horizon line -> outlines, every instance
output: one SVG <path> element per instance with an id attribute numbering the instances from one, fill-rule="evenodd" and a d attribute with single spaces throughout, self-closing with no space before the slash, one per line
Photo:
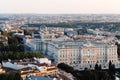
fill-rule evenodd
<path id="1" fill-rule="evenodd" d="M 45 15 L 52 14 L 50 15 L 55 14 L 77 14 L 75 15 L 80 14 L 87 14 L 92 15 L 92 14 L 105 15 L 120 15 L 120 13 L 21 13 L 17 12 L 19 13 L 0 13 L 1 14 L 47 14 Z"/>

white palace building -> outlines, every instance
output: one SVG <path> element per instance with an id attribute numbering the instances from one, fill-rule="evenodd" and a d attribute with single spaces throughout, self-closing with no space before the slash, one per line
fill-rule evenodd
<path id="1" fill-rule="evenodd" d="M 96 63 L 101 65 L 103 70 L 108 68 L 108 65 L 109 61 L 110 61 L 115 64 L 115 67 L 118 68 L 120 67 L 118 60 L 117 50 L 117 46 L 114 44 L 110 44 L 98 42 L 86 41 L 88 40 L 82 41 L 75 41 L 71 40 L 67 37 L 63 36 L 62 40 L 58 39 L 58 40 L 51 41 L 53 40 L 48 41 L 37 39 L 31 39 L 28 44 L 27 42 L 26 45 L 27 45 L 31 47 L 32 51 L 39 52 L 43 53 L 45 55 L 50 59 L 52 59 L 54 64 L 65 63 L 73 66 L 74 68 L 84 70 L 84 68 L 87 68 L 94 69 Z"/>

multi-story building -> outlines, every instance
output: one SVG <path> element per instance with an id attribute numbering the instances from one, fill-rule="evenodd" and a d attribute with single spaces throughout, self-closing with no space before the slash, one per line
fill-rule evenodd
<path id="1" fill-rule="evenodd" d="M 1 70 L 1 64 L 0 67 L 0 74 L 4 72 L 5 74 L 5 70 L 6 70 L 6 72 L 10 73 L 14 72 L 12 73 L 17 72 L 19 72 L 20 73 L 22 78 L 25 78 L 28 73 L 31 75 L 38 76 L 42 76 L 51 74 L 52 75 L 56 74 L 58 72 L 58 68 L 50 63 L 52 62 L 46 58 L 34 58 L 32 59 L 15 60 L 10 60 L 10 59 L 7 61 L 2 61 L 2 67 L 5 69 L 4 71 L 2 68 Z"/>
<path id="2" fill-rule="evenodd" d="M 55 64 L 61 63 L 65 63 L 73 66 L 80 66 L 85 68 L 86 67 L 92 68 L 94 67 L 96 63 L 103 65 L 103 64 L 105 65 L 109 63 L 110 60 L 112 63 L 116 63 L 118 62 L 117 47 L 116 45 L 112 44 L 102 43 L 98 42 L 86 41 L 80 41 L 82 42 L 78 41 L 45 41 L 37 40 L 33 40 L 32 43 L 33 46 L 32 47 L 33 51 L 36 51 L 41 52 L 49 58 L 52 59 Z M 106 67 L 108 67 L 107 65 Z"/>

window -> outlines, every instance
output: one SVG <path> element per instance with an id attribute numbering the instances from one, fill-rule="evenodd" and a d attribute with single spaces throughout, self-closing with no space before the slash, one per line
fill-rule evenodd
<path id="1" fill-rule="evenodd" d="M 75 60 L 74 63 L 76 63 Z"/>
<path id="2" fill-rule="evenodd" d="M 89 64 L 89 61 L 88 62 Z"/>

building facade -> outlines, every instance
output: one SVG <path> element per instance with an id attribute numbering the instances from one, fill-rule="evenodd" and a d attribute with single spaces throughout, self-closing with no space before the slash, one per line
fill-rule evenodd
<path id="1" fill-rule="evenodd" d="M 34 43 L 34 46 L 32 47 L 33 51 L 41 52 L 42 53 L 49 58 L 52 59 L 54 64 L 65 63 L 69 65 L 71 65 L 75 67 L 76 66 L 80 66 L 85 68 L 86 67 L 91 68 L 89 67 L 93 68 L 97 62 L 97 64 L 105 65 L 109 63 L 110 60 L 112 63 L 116 63 L 118 62 L 117 47 L 117 46 L 113 44 L 109 44 L 97 42 L 87 41 L 45 41 L 37 40 L 33 40 L 32 42 L 32 46 Z M 106 67 L 108 67 L 107 65 Z"/>

